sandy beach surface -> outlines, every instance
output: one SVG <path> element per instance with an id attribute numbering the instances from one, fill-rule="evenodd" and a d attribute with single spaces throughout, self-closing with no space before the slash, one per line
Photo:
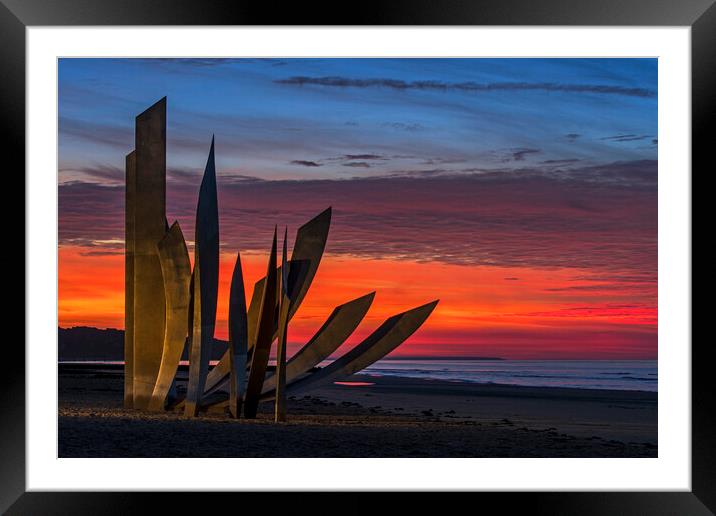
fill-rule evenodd
<path id="1" fill-rule="evenodd" d="M 222 414 L 205 414 L 193 419 L 184 419 L 179 412 L 148 413 L 122 408 L 122 369 L 60 368 L 58 452 L 59 457 L 657 457 L 657 394 L 648 392 L 522 387 L 378 376 L 356 375 L 346 380 L 370 385 L 329 385 L 289 399 L 287 423 L 273 423 L 273 403 L 261 403 L 257 420 L 233 420 Z"/>

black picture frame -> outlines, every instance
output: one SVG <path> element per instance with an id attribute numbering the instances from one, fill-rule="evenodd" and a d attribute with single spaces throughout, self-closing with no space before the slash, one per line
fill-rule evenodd
<path id="1" fill-rule="evenodd" d="M 381 3 L 366 1 L 354 4 L 335 2 L 326 5 L 288 2 L 278 7 L 269 2 L 178 0 L 0 0 L 0 106 L 3 146 L 10 161 L 16 160 L 15 170 L 24 170 L 25 126 L 25 31 L 28 26 L 97 25 L 461 25 L 690 26 L 692 42 L 692 171 L 713 172 L 712 153 L 716 103 L 716 0 L 464 0 L 456 1 L 404 0 Z M 488 493 L 455 494 L 459 499 L 470 496 L 469 504 L 477 510 L 483 503 L 498 502 L 501 513 L 528 512 L 539 514 L 610 514 L 695 515 L 716 513 L 716 430 L 713 417 L 715 404 L 708 340 L 692 341 L 692 490 L 688 492 Z M 21 346 L 4 346 L 0 399 L 0 510 L 12 514 L 122 514 L 142 512 L 160 502 L 163 513 L 187 513 L 192 503 L 200 502 L 205 508 L 231 506 L 240 496 L 242 508 L 269 503 L 265 494 L 231 493 L 206 493 L 189 496 L 177 493 L 135 493 L 25 492 L 25 354 Z M 314 509 L 327 500 L 317 493 L 293 493 L 290 502 Z M 361 505 L 367 511 L 381 494 L 367 493 Z M 411 502 L 425 509 L 424 494 L 412 494 Z"/>

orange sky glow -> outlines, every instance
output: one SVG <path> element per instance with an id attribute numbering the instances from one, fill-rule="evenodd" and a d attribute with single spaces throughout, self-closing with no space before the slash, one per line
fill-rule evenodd
<path id="1" fill-rule="evenodd" d="M 334 307 L 375 290 L 376 298 L 367 316 L 344 346 L 351 347 L 371 332 L 389 316 L 439 298 L 441 302 L 423 327 L 391 356 L 493 356 L 517 359 L 584 358 L 656 359 L 657 311 L 653 289 L 625 288 L 589 276 L 584 270 L 564 268 L 549 270 L 525 267 L 470 266 L 433 262 L 419 262 L 394 258 L 376 259 L 326 254 L 323 259 L 308 294 L 289 327 L 289 352 L 296 350 L 306 342 L 322 324 Z M 124 306 L 124 258 L 122 254 L 94 255 L 86 247 L 66 245 L 59 248 L 59 323 L 60 327 L 93 326 L 104 328 L 123 328 Z M 226 339 L 229 283 L 235 255 L 221 254 L 216 338 Z M 251 254 L 241 256 L 248 300 L 254 284 L 266 271 L 267 255 Z"/>

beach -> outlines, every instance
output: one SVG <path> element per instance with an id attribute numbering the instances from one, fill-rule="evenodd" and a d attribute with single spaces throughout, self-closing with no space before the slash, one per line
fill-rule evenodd
<path id="1" fill-rule="evenodd" d="M 221 413 L 205 413 L 194 419 L 184 419 L 179 412 L 148 413 L 122 407 L 122 368 L 97 366 L 89 367 L 60 367 L 58 382 L 58 457 L 657 457 L 657 394 L 653 392 L 500 385 L 387 376 L 355 375 L 338 384 L 324 386 L 288 399 L 288 422 L 279 424 L 273 422 L 273 403 L 261 403 L 256 420 L 234 420 Z"/>

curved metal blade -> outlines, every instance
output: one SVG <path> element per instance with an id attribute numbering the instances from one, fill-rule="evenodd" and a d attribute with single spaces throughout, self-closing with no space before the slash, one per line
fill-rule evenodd
<path id="1" fill-rule="evenodd" d="M 239 417 L 245 387 L 248 344 L 247 316 L 243 277 L 240 255 L 238 252 L 230 288 L 229 311 L 229 332 L 230 368 L 230 389 L 229 408 L 231 415 L 235 418 Z"/>
<path id="2" fill-rule="evenodd" d="M 275 378 L 276 378 L 274 422 L 282 422 L 286 420 L 286 353 L 288 322 L 288 311 L 290 307 L 290 294 L 288 290 L 287 241 L 287 228 L 284 235 L 282 252 L 281 277 L 279 296 L 280 301 L 279 305 L 278 330 Z"/>
<path id="3" fill-rule="evenodd" d="M 292 394 L 316 388 L 322 385 L 356 373 L 382 358 L 396 348 L 415 332 L 425 321 L 437 305 L 438 299 L 429 303 L 405 312 L 393 316 L 386 320 L 381 326 L 358 345 L 326 367 L 311 375 L 294 382 L 287 387 L 287 391 Z"/>
<path id="4" fill-rule="evenodd" d="M 185 416 L 196 416 L 198 405 L 205 390 L 209 359 L 214 335 L 218 289 L 219 251 L 219 235 L 217 194 L 214 152 L 214 139 L 212 138 L 209 156 L 200 188 L 196 217 L 195 238 L 195 258 L 193 278 L 193 305 L 189 378 L 185 406 Z"/>
<path id="5" fill-rule="evenodd" d="M 268 266 L 266 285 L 263 295 L 257 332 L 256 342 L 252 358 L 244 405 L 244 413 L 246 418 L 255 418 L 259 399 L 266 373 L 271 345 L 273 340 L 276 315 L 275 311 L 276 301 L 276 287 L 277 279 L 276 254 L 277 238 L 275 230 Z"/>
<path id="6" fill-rule="evenodd" d="M 329 317 L 315 335 L 286 363 L 286 382 L 290 383 L 319 363 L 340 347 L 353 332 L 365 316 L 375 297 L 375 292 L 372 292 L 335 308 Z M 261 400 L 273 398 L 276 385 L 276 375 L 266 378 Z"/>
<path id="7" fill-rule="evenodd" d="M 178 222 L 174 223 L 164 237 L 157 245 L 164 285 L 166 303 L 165 330 L 162 356 L 158 377 L 149 404 L 149 410 L 160 410 L 164 409 L 165 402 L 175 376 L 184 347 L 187 334 L 190 291 L 191 266 L 185 240 Z"/>

